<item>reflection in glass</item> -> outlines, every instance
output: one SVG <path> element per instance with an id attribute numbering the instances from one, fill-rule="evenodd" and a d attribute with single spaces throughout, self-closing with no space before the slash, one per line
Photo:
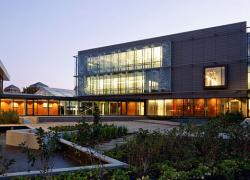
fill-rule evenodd
<path id="1" fill-rule="evenodd" d="M 166 99 L 165 102 L 165 115 L 168 116 L 173 116 L 173 100 L 171 99 Z"/>
<path id="2" fill-rule="evenodd" d="M 13 111 L 12 102 L 14 100 L 10 99 L 1 99 L 1 111 Z"/>
<path id="3" fill-rule="evenodd" d="M 105 73 L 122 71 L 131 70 L 138 70 L 152 68 L 161 67 L 162 61 L 162 46 L 158 46 L 156 47 L 147 47 L 140 49 L 131 49 L 127 51 L 123 52 L 117 52 L 106 55 L 101 55 L 87 58 L 87 70 L 91 73 L 89 74 Z"/>
<path id="4" fill-rule="evenodd" d="M 57 100 L 49 100 L 49 115 L 54 116 L 60 115 L 59 114 L 59 101 Z"/>
<path id="5" fill-rule="evenodd" d="M 25 115 L 25 101 L 20 99 L 14 99 L 13 106 L 12 104 L 14 111 L 15 111 L 20 115 Z"/>
<path id="6" fill-rule="evenodd" d="M 201 117 L 205 115 L 204 112 L 205 103 L 204 105 L 204 99 L 194 99 L 194 115 L 196 116 L 200 116 Z"/>
<path id="7" fill-rule="evenodd" d="M 92 95 L 101 94 L 115 94 L 136 93 L 142 93 L 143 91 L 144 78 L 143 77 L 143 72 L 134 72 L 132 73 L 111 74 L 110 74 L 99 76 L 100 77 L 95 76 L 87 77 L 87 86 L 84 90 L 89 94 L 94 94 Z"/>
<path id="8" fill-rule="evenodd" d="M 183 103 L 184 116 L 193 116 L 193 111 L 194 113 L 193 109 L 194 105 L 193 103 L 193 99 L 185 99 L 184 98 Z"/>
<path id="9" fill-rule="evenodd" d="M 174 99 L 173 102 L 173 115 L 176 116 L 183 116 L 183 99 Z"/>

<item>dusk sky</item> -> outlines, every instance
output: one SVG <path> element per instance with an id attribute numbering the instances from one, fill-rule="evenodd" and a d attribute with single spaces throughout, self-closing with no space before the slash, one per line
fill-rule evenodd
<path id="1" fill-rule="evenodd" d="M 40 81 L 51 87 L 65 88 L 70 89 L 74 89 L 74 80 L 73 76 L 74 68 L 74 61 L 73 57 L 80 50 L 126 42 L 198 29 L 243 21 L 248 21 L 250 26 L 250 0 L 158 0 L 60 0 L 0 0 L 0 58 L 7 69 L 11 77 L 11 81 L 5 83 L 5 86 L 13 84 L 21 88 L 33 83 Z"/>

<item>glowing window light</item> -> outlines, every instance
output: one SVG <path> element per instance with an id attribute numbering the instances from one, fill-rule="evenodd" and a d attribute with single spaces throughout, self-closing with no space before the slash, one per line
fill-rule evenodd
<path id="1" fill-rule="evenodd" d="M 44 102 L 43 104 L 43 108 L 47 108 L 48 107 L 48 103 Z M 50 102 L 49 104 L 49 108 L 52 108 L 52 104 Z"/>
<path id="2" fill-rule="evenodd" d="M 14 108 L 18 108 L 19 106 L 17 102 L 13 102 L 15 103 L 12 103 L 12 105 Z"/>
<path id="3" fill-rule="evenodd" d="M 205 86 L 207 87 L 220 86 L 224 86 L 225 84 L 225 67 L 213 67 L 211 68 L 206 68 L 205 71 Z"/>

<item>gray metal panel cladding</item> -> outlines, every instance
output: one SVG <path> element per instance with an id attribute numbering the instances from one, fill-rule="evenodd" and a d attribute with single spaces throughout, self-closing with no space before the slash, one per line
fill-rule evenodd
<path id="1" fill-rule="evenodd" d="M 161 44 L 163 47 L 163 63 L 161 68 L 159 68 L 160 78 L 159 82 L 160 90 L 173 93 L 171 97 L 179 97 L 187 92 L 192 92 L 192 96 L 200 95 L 203 97 L 220 97 L 224 94 L 211 90 L 204 90 L 204 76 L 203 71 L 205 66 L 226 64 L 228 73 L 228 86 L 224 90 L 228 97 L 235 97 L 235 91 L 240 92 L 240 97 L 247 96 L 247 45 L 246 22 L 244 22 L 226 25 L 187 32 L 137 41 L 103 47 L 81 51 L 79 51 L 79 88 L 80 94 L 84 95 L 83 87 L 85 87 L 86 83 L 83 75 L 88 73 L 86 67 L 86 55 L 91 55 L 103 53 L 110 53 L 119 50 L 124 51 L 131 48 L 142 47 L 155 44 Z M 150 79 L 153 72 L 150 73 L 151 70 L 147 70 L 145 79 Z M 147 91 L 147 82 L 145 82 L 145 87 Z"/>

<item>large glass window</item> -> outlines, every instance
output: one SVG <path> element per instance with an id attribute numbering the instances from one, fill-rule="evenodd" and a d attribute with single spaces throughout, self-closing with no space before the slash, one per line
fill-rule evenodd
<path id="1" fill-rule="evenodd" d="M 216 104 L 217 106 L 216 98 L 210 98 L 212 99 L 207 99 L 207 115 L 210 117 L 215 117 L 217 114 L 217 108 Z"/>
<path id="2" fill-rule="evenodd" d="M 148 69 L 154 68 L 158 68 L 162 66 L 162 46 L 157 46 L 153 47 L 144 47 L 140 49 L 130 49 L 126 51 L 116 52 L 108 54 L 102 54 L 95 56 L 87 57 L 87 69 L 88 73 L 83 79 L 86 80 L 84 90 L 86 94 L 96 95 L 109 94 L 141 93 L 145 92 L 158 91 L 159 89 L 159 69 L 154 69 L 152 72 Z M 146 78 L 143 75 L 147 76 L 148 72 L 150 72 L 150 77 Z M 145 85 L 143 80 L 149 81 Z"/>
<path id="3" fill-rule="evenodd" d="M 193 110 L 194 104 L 193 103 L 193 99 L 184 99 L 183 102 L 183 110 L 184 116 L 193 116 L 194 112 Z"/>
<path id="4" fill-rule="evenodd" d="M 124 71 L 128 68 L 126 68 L 127 64 L 126 52 L 122 52 L 120 53 L 119 54 L 119 59 L 120 71 Z"/>
<path id="5" fill-rule="evenodd" d="M 161 63 L 162 63 L 161 59 L 162 55 L 162 48 L 160 47 L 156 47 L 152 48 L 153 50 L 153 51 L 152 66 L 155 67 L 161 67 Z"/>
<path id="6" fill-rule="evenodd" d="M 90 57 L 87 57 L 87 69 L 91 74 L 101 73 L 116 72 L 130 70 L 135 70 L 135 69 L 139 70 L 144 69 L 161 67 L 162 65 L 162 46 L 157 46 L 155 47 L 145 47 L 141 49 L 131 49 L 127 51 L 123 52 L 116 52 L 106 55 L 102 55 Z"/>
<path id="7" fill-rule="evenodd" d="M 121 103 L 119 102 L 110 102 L 109 105 L 109 115 L 120 115 L 121 114 L 121 110 L 120 112 L 121 108 Z"/>
<path id="8" fill-rule="evenodd" d="M 135 55 L 136 58 L 135 59 L 135 68 L 138 69 L 142 69 L 143 65 L 143 52 L 140 48 L 140 50 L 136 50 L 135 53 L 136 57 Z"/>
<path id="9" fill-rule="evenodd" d="M 173 102 L 173 115 L 176 116 L 183 116 L 183 99 L 174 99 Z"/>
<path id="10" fill-rule="evenodd" d="M 47 116 L 49 111 L 49 109 L 48 111 L 49 105 L 48 100 L 34 100 L 34 115 L 38 115 L 45 116 L 45 115 Z"/>
<path id="11" fill-rule="evenodd" d="M 1 99 L 1 109 L 2 113 L 4 110 L 4 112 L 9 111 L 13 111 L 13 105 L 12 107 L 13 103 L 13 100 L 11 99 Z"/>
<path id="12" fill-rule="evenodd" d="M 27 110 L 26 108 L 27 115 L 33 115 L 34 113 L 34 104 L 33 100 L 27 100 Z"/>
<path id="13" fill-rule="evenodd" d="M 49 100 L 49 115 L 54 116 L 60 115 L 59 114 L 59 101 L 57 100 Z"/>
<path id="14" fill-rule="evenodd" d="M 204 99 L 194 99 L 194 116 L 204 116 L 205 115 L 204 110 L 205 106 L 204 101 Z"/>
<path id="15" fill-rule="evenodd" d="M 21 99 L 14 99 L 14 101 L 12 105 L 14 110 L 15 111 L 20 115 L 25 115 L 25 101 Z"/>
<path id="16" fill-rule="evenodd" d="M 150 115 L 156 115 L 156 105 L 155 100 L 148 100 L 147 109 L 147 114 Z"/>
<path id="17" fill-rule="evenodd" d="M 152 66 L 151 65 L 152 59 L 151 61 L 152 57 L 152 49 L 150 48 L 147 48 L 143 49 L 144 64 L 144 68 L 151 68 Z"/>
<path id="18" fill-rule="evenodd" d="M 211 98 L 207 99 L 178 99 L 148 100 L 147 103 L 147 115 L 153 115 L 162 116 L 160 115 L 169 116 L 173 116 L 177 117 L 186 116 L 209 117 L 215 117 L 222 114 L 226 114 L 227 112 L 232 113 L 237 113 L 241 112 L 246 118 L 247 114 L 247 99 L 245 98 Z M 248 103 L 250 104 L 250 99 Z M 164 112 L 163 110 L 164 107 Z"/>
<path id="19" fill-rule="evenodd" d="M 136 69 L 134 68 L 135 62 L 135 60 L 134 55 L 135 51 L 131 50 L 127 52 L 127 61 L 128 69 L 131 70 Z"/>
<path id="20" fill-rule="evenodd" d="M 94 76 L 88 77 L 86 78 L 87 82 L 86 81 L 87 86 L 85 87 L 85 91 L 89 94 L 95 95 L 108 94 L 115 94 L 136 93 L 142 93 L 143 91 L 144 79 L 143 72 L 134 72 L 132 73 L 111 74 L 110 74 L 99 76 Z"/>
<path id="21" fill-rule="evenodd" d="M 209 67 L 205 68 L 205 88 L 213 88 L 224 87 L 226 84 L 225 66 L 220 66 L 222 67 Z"/>
<path id="22" fill-rule="evenodd" d="M 94 106 L 93 102 L 84 101 L 80 101 L 79 104 L 79 114 L 86 115 L 91 115 L 93 114 L 93 110 Z M 102 108 L 100 108 L 101 114 L 102 112 Z"/>
<path id="23" fill-rule="evenodd" d="M 171 99 L 166 99 L 165 102 L 165 115 L 168 116 L 173 116 L 173 100 Z"/>

